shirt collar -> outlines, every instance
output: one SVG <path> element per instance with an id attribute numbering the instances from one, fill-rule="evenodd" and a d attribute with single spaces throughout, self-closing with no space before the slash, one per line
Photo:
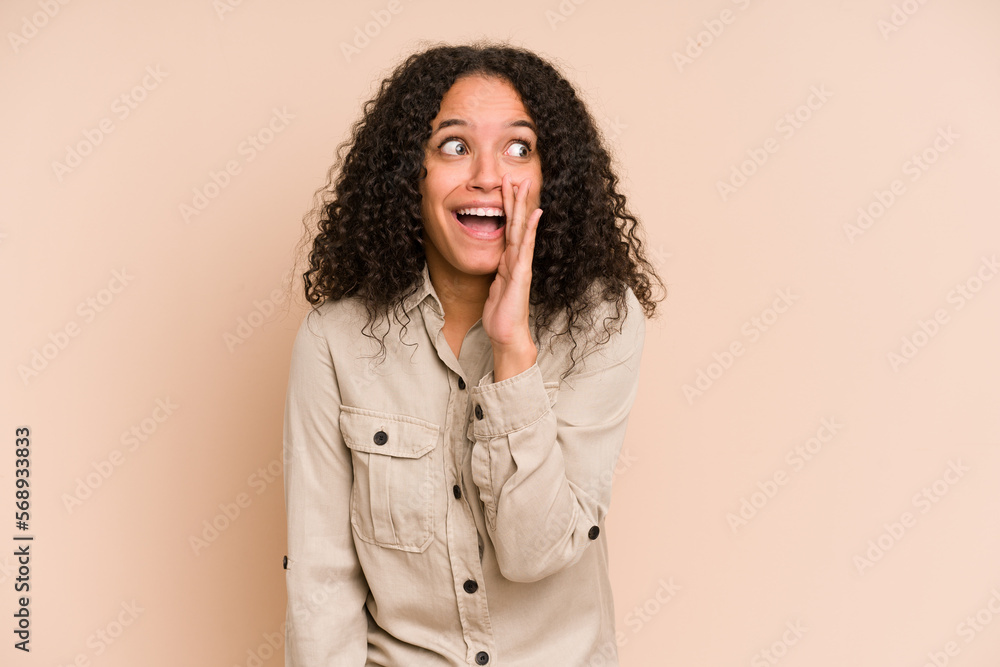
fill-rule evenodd
<path id="1" fill-rule="evenodd" d="M 417 290 L 403 300 L 402 306 L 405 313 L 409 313 L 413 308 L 421 303 L 426 299 L 430 298 L 433 309 L 443 317 L 443 308 L 430 280 L 429 271 L 425 260 L 422 269 Z"/>

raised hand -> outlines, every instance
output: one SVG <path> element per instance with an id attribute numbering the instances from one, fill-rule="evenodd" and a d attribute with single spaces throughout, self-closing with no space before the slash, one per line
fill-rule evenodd
<path id="1" fill-rule="evenodd" d="M 542 210 L 537 208 L 527 216 L 527 197 L 533 184 L 529 178 L 514 186 L 508 173 L 502 178 L 502 195 L 506 219 L 505 234 L 506 244 L 483 311 L 482 324 L 493 345 L 494 357 L 494 380 L 499 381 L 524 371 L 534 363 L 537 350 L 531 338 L 528 321 L 528 310 L 535 236 Z"/>

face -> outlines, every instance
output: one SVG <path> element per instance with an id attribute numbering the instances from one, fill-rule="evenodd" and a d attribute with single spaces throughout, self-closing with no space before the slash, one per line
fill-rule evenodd
<path id="1" fill-rule="evenodd" d="M 526 220 L 540 204 L 542 177 L 534 123 L 513 87 L 504 80 L 471 75 L 459 78 L 443 97 L 438 115 L 431 122 L 432 133 L 425 147 L 426 176 L 421 182 L 423 233 L 429 268 L 434 275 L 458 280 L 468 276 L 488 276 L 496 272 L 505 244 L 505 222 L 501 187 L 504 174 L 510 174 L 512 185 L 531 178 L 525 215 Z M 484 208 L 487 216 L 474 215 Z"/>

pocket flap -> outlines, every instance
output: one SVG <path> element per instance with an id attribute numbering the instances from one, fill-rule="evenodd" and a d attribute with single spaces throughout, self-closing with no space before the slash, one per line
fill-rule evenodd
<path id="1" fill-rule="evenodd" d="M 408 458 L 418 458 L 434 448 L 441 429 L 436 425 L 416 418 L 356 408 L 342 405 L 339 421 L 344 443 L 352 450 Z"/>

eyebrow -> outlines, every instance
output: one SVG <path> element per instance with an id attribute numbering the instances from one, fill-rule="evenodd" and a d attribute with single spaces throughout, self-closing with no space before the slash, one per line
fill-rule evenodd
<path id="1" fill-rule="evenodd" d="M 444 120 L 433 130 L 432 135 L 448 127 L 455 126 L 466 126 L 470 125 L 465 120 L 453 118 Z M 508 122 L 504 126 L 505 128 L 518 127 L 525 127 L 529 129 L 537 135 L 537 130 L 534 124 L 527 120 L 521 119 Z"/>

